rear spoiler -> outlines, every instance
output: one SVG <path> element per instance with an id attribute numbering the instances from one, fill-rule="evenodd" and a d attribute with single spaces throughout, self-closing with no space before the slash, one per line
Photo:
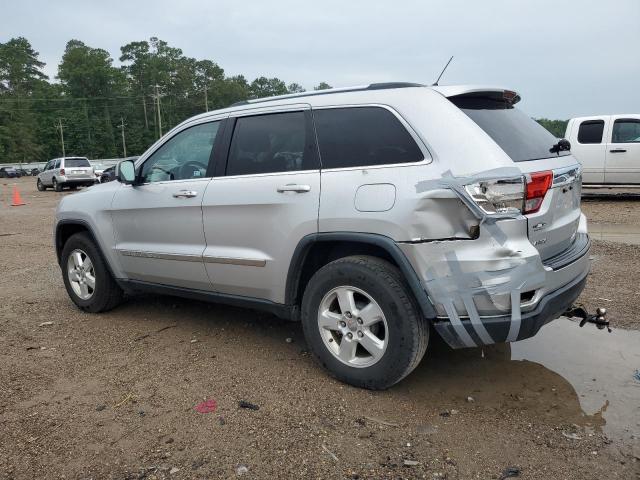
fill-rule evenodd
<path id="1" fill-rule="evenodd" d="M 454 97 L 459 98 L 484 98 L 496 100 L 506 101 L 513 105 L 517 103 L 522 99 L 516 91 L 504 88 L 496 87 L 468 86 L 438 86 L 432 88 L 440 93 L 444 96 L 450 99 Z"/>

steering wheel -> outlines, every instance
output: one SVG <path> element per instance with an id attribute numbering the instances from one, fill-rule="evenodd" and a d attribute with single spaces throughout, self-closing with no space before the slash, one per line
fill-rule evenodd
<path id="1" fill-rule="evenodd" d="M 172 172 L 161 167 L 156 165 L 152 165 L 149 171 L 158 170 L 167 175 L 168 175 L 170 180 L 174 180 L 174 176 Z"/>
<path id="2" fill-rule="evenodd" d="M 201 178 L 193 174 L 197 168 L 198 172 L 207 170 L 207 165 L 203 163 L 196 161 L 188 161 L 179 168 L 180 176 L 181 179 L 186 179 Z"/>

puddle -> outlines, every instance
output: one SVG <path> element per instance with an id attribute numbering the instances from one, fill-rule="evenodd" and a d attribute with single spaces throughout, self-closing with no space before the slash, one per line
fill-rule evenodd
<path id="1" fill-rule="evenodd" d="M 581 409 L 588 415 L 598 415 L 600 411 L 605 422 L 603 429 L 609 436 L 627 440 L 634 436 L 636 441 L 640 440 L 640 381 L 634 378 L 634 372 L 640 369 L 640 332 L 616 329 L 611 333 L 598 330 L 592 324 L 581 328 L 574 322 L 561 318 L 543 327 L 538 335 L 530 339 L 511 344 L 511 360 L 526 360 L 536 362 L 557 373 L 567 380 L 578 394 Z"/>
<path id="2" fill-rule="evenodd" d="M 602 240 L 635 245 L 640 245 L 640 225 L 634 225 L 612 224 L 602 223 L 589 223 L 588 229 L 590 237 L 596 240 Z"/>
<path id="3" fill-rule="evenodd" d="M 531 418 L 568 428 L 574 423 L 591 430 L 601 430 L 611 438 L 638 447 L 640 443 L 640 381 L 633 376 L 636 369 L 640 369 L 640 332 L 614 329 L 612 333 L 598 330 L 592 324 L 581 328 L 575 323 L 563 317 L 545 326 L 534 338 L 510 344 L 503 344 L 474 349 L 452 350 L 437 343 L 414 373 L 399 385 L 399 389 L 415 400 L 446 405 L 462 402 L 469 396 L 474 397 L 476 405 L 506 412 L 511 410 L 526 411 Z"/>

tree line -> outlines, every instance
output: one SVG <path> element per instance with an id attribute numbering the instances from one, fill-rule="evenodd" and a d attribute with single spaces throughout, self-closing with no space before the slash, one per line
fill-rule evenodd
<path id="1" fill-rule="evenodd" d="M 564 138 L 568 121 L 569 120 L 552 120 L 545 118 L 540 118 L 535 120 L 544 127 L 557 138 Z"/>
<path id="2" fill-rule="evenodd" d="M 193 115 L 227 106 L 242 100 L 306 91 L 299 83 L 288 83 L 278 78 L 259 77 L 250 82 L 242 75 L 230 76 L 213 60 L 199 60 L 185 56 L 181 50 L 156 37 L 126 44 L 120 48 L 120 66 L 115 66 L 109 51 L 92 47 L 78 40 L 70 40 L 66 46 L 54 80 L 43 73 L 44 64 L 27 39 L 19 37 L 0 44 L 0 163 L 44 161 L 62 155 L 61 132 L 64 137 L 65 154 L 95 158 L 116 158 L 124 155 L 125 145 L 127 155 L 139 155 L 169 129 Z M 541 123 L 557 136 L 563 137 L 565 121 L 541 119 Z M 332 87 L 322 81 L 313 89 L 318 90 Z"/>
<path id="3" fill-rule="evenodd" d="M 306 91 L 297 83 L 287 84 L 279 78 L 259 77 L 250 82 L 242 75 L 228 76 L 221 67 L 211 60 L 199 60 L 185 56 L 182 51 L 157 38 L 129 43 L 120 48 L 120 66 L 114 66 L 113 58 L 106 50 L 89 46 L 78 40 L 69 40 L 57 70 L 56 81 L 52 81 L 43 72 L 44 64 L 27 39 L 19 37 L 0 44 L 0 163 L 43 161 L 62 155 L 61 129 L 64 136 L 65 154 L 95 158 L 114 158 L 124 156 L 121 128 L 124 132 L 127 155 L 139 155 L 164 133 L 185 119 L 202 112 L 225 107 L 235 102 L 254 98 Z M 327 83 L 321 82 L 314 89 L 332 88 Z"/>

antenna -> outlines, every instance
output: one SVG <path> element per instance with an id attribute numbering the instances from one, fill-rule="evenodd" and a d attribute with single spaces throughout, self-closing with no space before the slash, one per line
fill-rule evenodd
<path id="1" fill-rule="evenodd" d="M 442 71 L 435 82 L 432 86 L 438 86 L 438 83 L 444 73 L 454 57 L 452 55 L 449 60 L 446 64 Z"/>

